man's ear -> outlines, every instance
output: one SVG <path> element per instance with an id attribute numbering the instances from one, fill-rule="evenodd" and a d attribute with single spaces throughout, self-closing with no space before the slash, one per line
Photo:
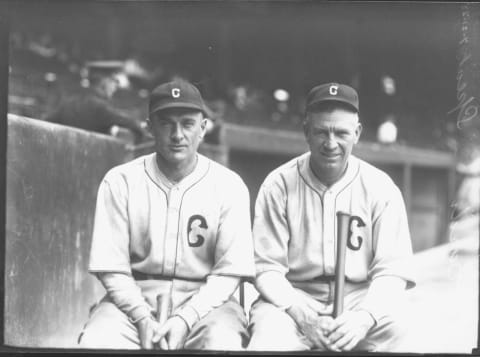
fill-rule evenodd
<path id="1" fill-rule="evenodd" d="M 201 120 L 200 124 L 201 128 L 200 138 L 203 139 L 204 135 L 205 137 L 207 126 L 208 118 L 203 117 Z"/>
<path id="2" fill-rule="evenodd" d="M 355 132 L 356 135 L 355 144 L 357 144 L 361 135 L 363 128 L 362 124 L 359 122 L 357 125 Z"/>
<path id="3" fill-rule="evenodd" d="M 309 123 L 307 117 L 305 117 L 303 123 L 303 129 L 305 137 L 308 137 L 309 125 Z"/>

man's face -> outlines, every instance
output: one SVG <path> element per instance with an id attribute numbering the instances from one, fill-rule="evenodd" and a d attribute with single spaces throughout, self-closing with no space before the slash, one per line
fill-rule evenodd
<path id="1" fill-rule="evenodd" d="M 311 164 L 315 173 L 324 184 L 331 185 L 339 179 L 345 170 L 348 160 L 354 145 L 358 142 L 362 128 L 358 120 L 358 114 L 341 108 L 336 108 L 329 112 L 325 111 L 308 113 L 304 129 L 307 141 L 309 145 L 311 153 Z"/>
<path id="2" fill-rule="evenodd" d="M 114 97 L 113 96 L 118 89 L 120 84 L 118 79 L 116 76 L 112 75 L 113 76 L 106 77 L 103 81 L 103 86 L 105 93 L 108 98 Z"/>
<path id="3" fill-rule="evenodd" d="M 156 143 L 155 145 L 157 154 L 164 161 L 170 164 L 175 165 L 191 162 L 195 157 L 199 145 L 205 133 L 206 121 L 200 111 L 189 109 L 173 108 L 154 113 L 148 122 Z"/>

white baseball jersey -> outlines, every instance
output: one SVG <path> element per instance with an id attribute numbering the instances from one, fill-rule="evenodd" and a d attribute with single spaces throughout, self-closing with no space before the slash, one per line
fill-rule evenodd
<path id="1" fill-rule="evenodd" d="M 393 275 L 405 279 L 411 287 L 414 284 L 407 267 L 412 251 L 405 207 L 400 190 L 384 172 L 353 156 L 349 158 L 348 166 L 342 178 L 330 187 L 325 187 L 314 174 L 310 167 L 310 153 L 308 152 L 281 166 L 268 175 L 260 189 L 256 204 L 253 234 L 254 238 L 256 270 L 258 275 L 268 271 L 277 271 L 285 275 L 295 288 L 299 288 L 319 299 L 331 301 L 333 294 L 333 284 L 327 285 L 317 283 L 326 277 L 333 277 L 335 272 L 337 212 L 342 211 L 350 214 L 349 235 L 347 243 L 345 272 L 347 281 L 357 286 L 365 285 L 372 279 L 384 275 Z"/>
<path id="2" fill-rule="evenodd" d="M 159 275 L 175 282 L 175 289 L 188 295 L 201 286 L 208 275 L 223 275 L 245 277 L 254 277 L 254 266 L 249 209 L 249 195 L 247 187 L 236 173 L 199 154 L 195 170 L 176 185 L 171 184 L 160 171 L 156 163 L 156 154 L 150 154 L 111 169 L 106 175 L 99 188 L 89 267 L 89 272 L 119 272 L 129 274 L 133 271 Z"/>

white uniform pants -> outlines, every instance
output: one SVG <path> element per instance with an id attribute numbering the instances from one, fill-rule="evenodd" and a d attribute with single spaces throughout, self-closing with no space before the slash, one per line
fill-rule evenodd
<path id="1" fill-rule="evenodd" d="M 250 329 L 251 339 L 247 349 L 254 351 L 291 351 L 312 350 L 313 347 L 310 341 L 302 334 L 294 320 L 285 312 L 279 309 L 274 305 L 260 298 L 252 305 L 250 312 Z M 401 352 L 402 348 L 402 343 L 405 337 L 407 329 L 407 324 L 404 319 L 399 316 L 395 318 L 389 317 L 381 318 L 374 327 L 370 330 L 365 339 L 360 342 L 354 350 L 363 351 Z M 345 296 L 344 305 L 344 310 L 354 310 L 361 302 L 365 295 L 367 289 L 363 289 L 352 292 Z"/>
<path id="2" fill-rule="evenodd" d="M 243 350 L 248 342 L 247 322 L 243 308 L 236 301 L 228 301 L 208 314 L 194 325 L 188 335 L 184 348 L 195 350 Z M 126 315 L 107 299 L 103 299 L 94 309 L 79 338 L 79 344 L 81 348 L 98 349 L 141 349 L 137 328 L 128 319 Z"/>

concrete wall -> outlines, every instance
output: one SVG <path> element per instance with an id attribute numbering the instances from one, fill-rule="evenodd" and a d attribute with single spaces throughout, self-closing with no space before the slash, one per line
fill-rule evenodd
<path id="1" fill-rule="evenodd" d="M 124 142 L 111 137 L 28 118 L 10 115 L 8 121 L 6 221 L 5 296 L 5 318 L 4 341 L 7 346 L 77 348 L 77 337 L 88 317 L 89 309 L 104 293 L 104 289 L 98 281 L 88 274 L 87 269 L 97 190 L 102 177 L 111 167 L 152 151 L 152 146 L 133 153 Z M 201 152 L 223 164 L 227 163 L 228 149 L 202 144 Z"/>
<path id="2" fill-rule="evenodd" d="M 88 316 L 89 308 L 103 293 L 103 289 L 98 282 L 87 273 L 87 268 L 97 188 L 103 176 L 109 168 L 128 159 L 130 155 L 123 143 L 106 136 L 31 119 L 11 116 L 8 121 L 6 222 L 5 291 L 5 319 L 4 340 L 6 345 L 15 346 L 53 347 L 75 347 L 77 337 Z"/>

